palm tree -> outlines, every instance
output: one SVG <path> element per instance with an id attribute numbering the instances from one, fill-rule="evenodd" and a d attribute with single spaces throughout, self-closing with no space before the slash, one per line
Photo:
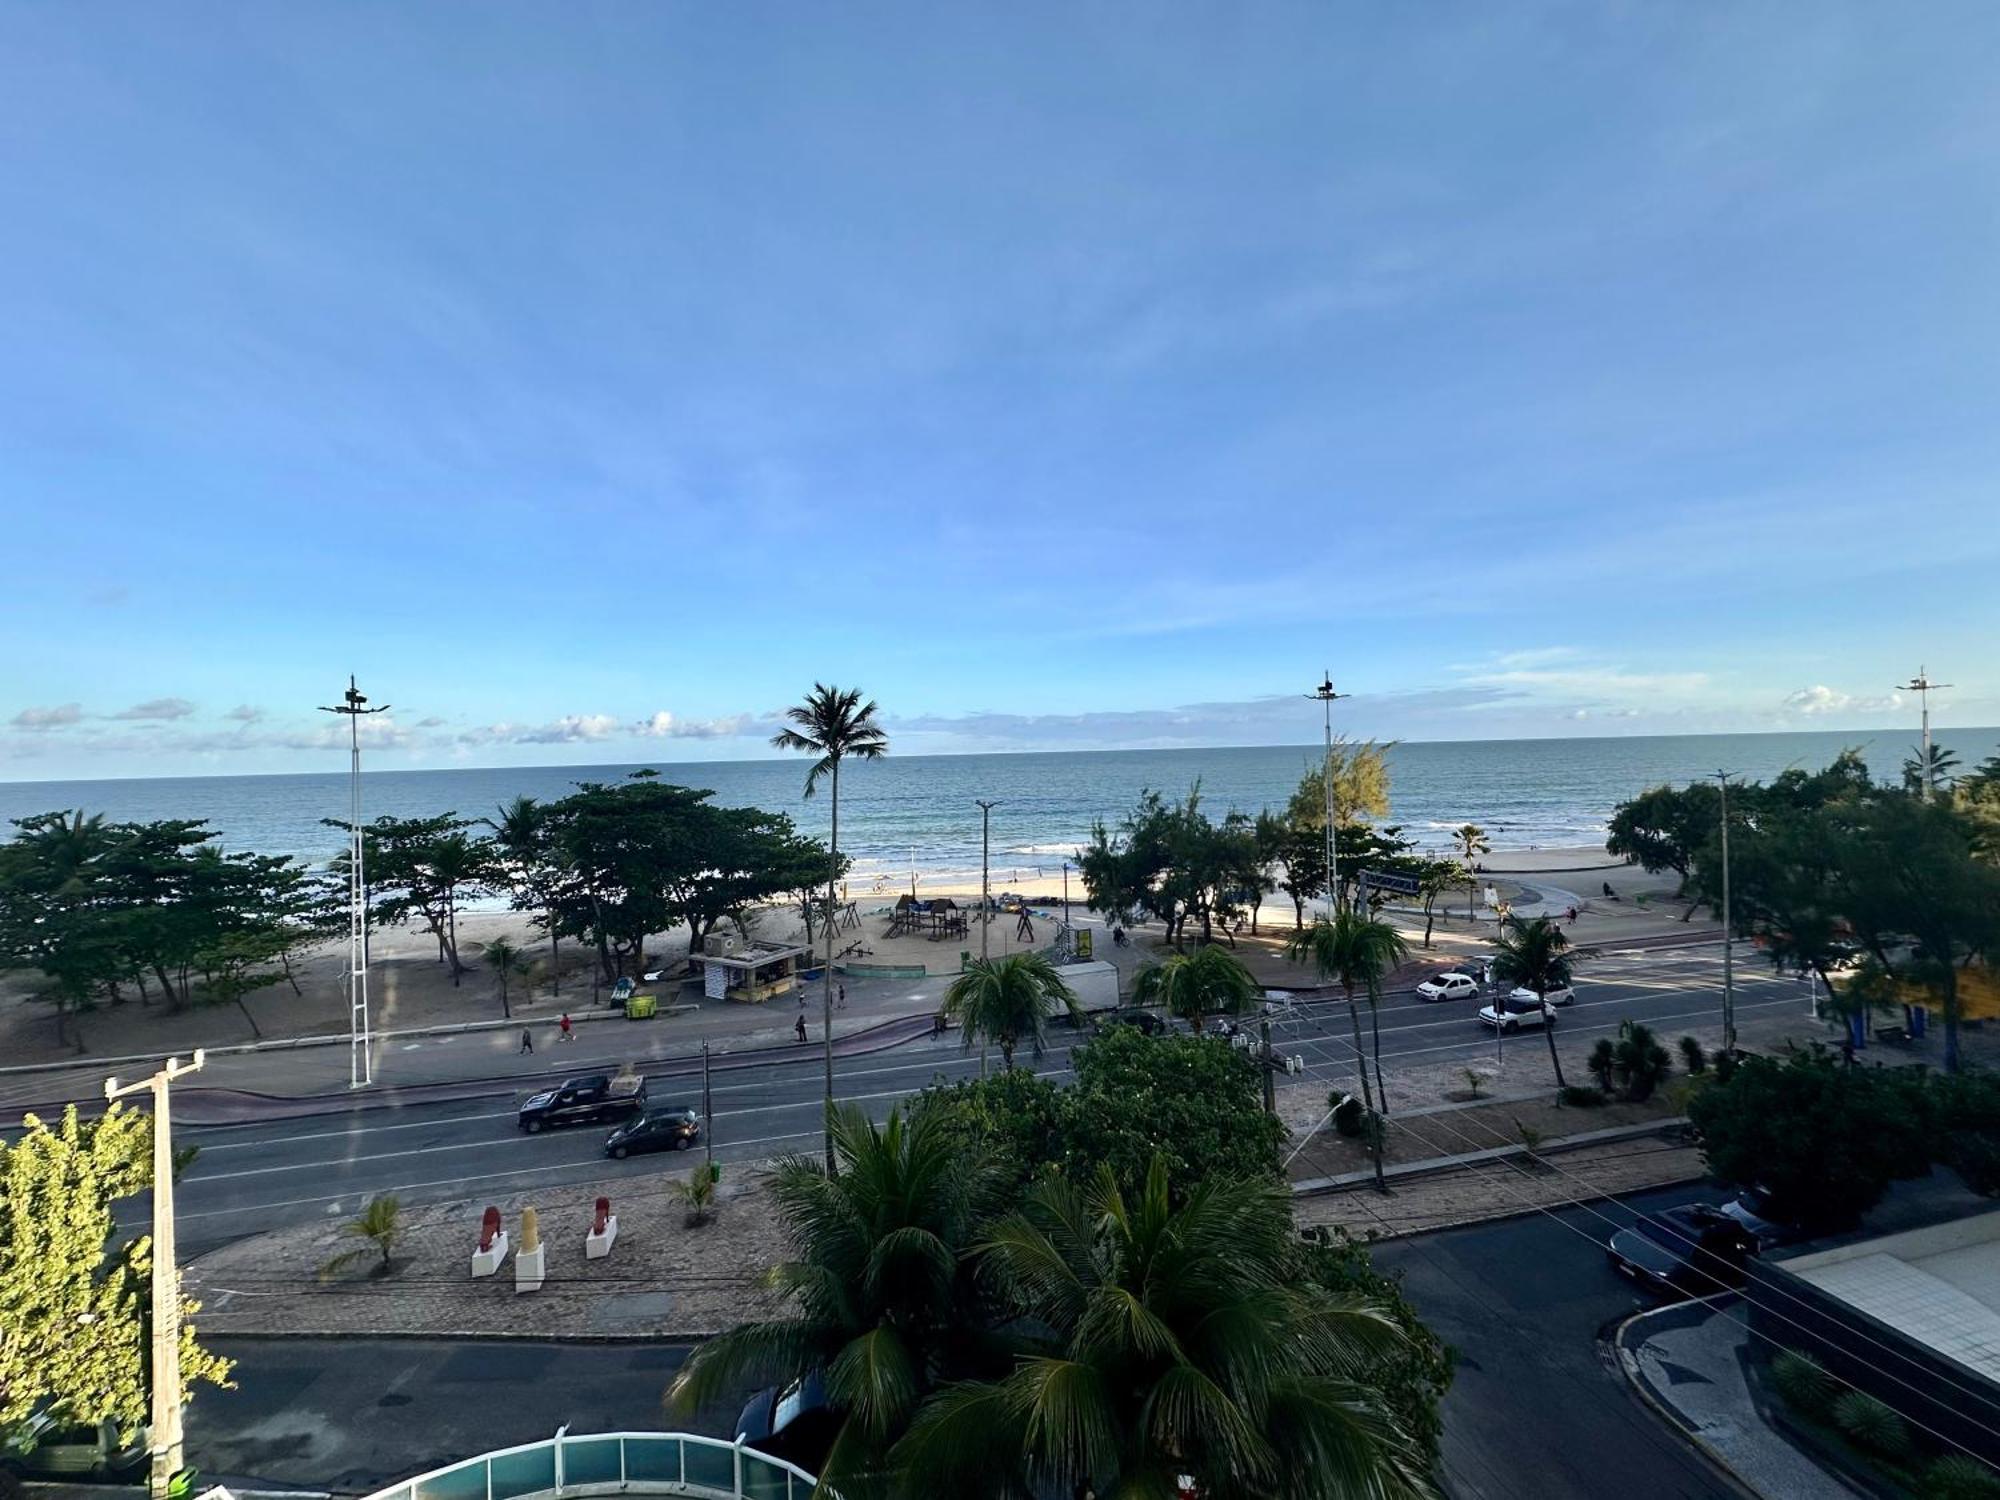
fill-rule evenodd
<path id="1" fill-rule="evenodd" d="M 333 1257 L 320 1267 L 318 1274 L 322 1280 L 329 1279 L 373 1251 L 380 1254 L 380 1264 L 372 1273 L 379 1276 L 389 1273 L 393 1248 L 402 1235 L 399 1199 L 392 1195 L 381 1195 L 370 1200 L 360 1216 L 342 1225 L 341 1234 L 367 1242 Z"/>
<path id="2" fill-rule="evenodd" d="M 1474 917 L 1477 886 L 1475 863 L 1478 855 L 1490 852 L 1490 847 L 1484 830 L 1474 823 L 1466 823 L 1452 833 L 1455 849 L 1465 866 L 1468 883 L 1468 921 Z"/>
<path id="3" fill-rule="evenodd" d="M 1080 1001 L 1048 958 L 1038 953 L 1021 953 L 994 960 L 973 959 L 947 989 L 943 1004 L 944 1014 L 960 1022 L 967 1051 L 976 1037 L 998 1044 L 1005 1068 L 1012 1069 L 1016 1045 L 1026 1037 L 1036 1058 L 1042 1056 L 1045 1043 L 1045 1022 L 1059 1007 L 1075 1018 L 1082 1014 Z"/>
<path id="4" fill-rule="evenodd" d="M 1357 987 L 1364 989 L 1370 1004 L 1377 1080 L 1380 1084 L 1379 1020 L 1376 1009 L 1383 981 L 1408 954 L 1407 944 L 1391 926 L 1361 911 L 1340 908 L 1330 921 L 1323 916 L 1309 929 L 1292 937 L 1286 949 L 1293 961 L 1312 961 L 1321 979 L 1338 981 L 1345 993 L 1353 1031 L 1353 1045 L 1366 1109 L 1371 1117 L 1370 1137 L 1378 1189 L 1387 1190 L 1382 1168 L 1382 1137 L 1372 1118 L 1376 1112 L 1354 999 Z M 1381 1104 L 1386 1110 L 1386 1093 Z"/>
<path id="5" fill-rule="evenodd" d="M 1212 1013 L 1234 1014 L 1261 1002 L 1262 989 L 1243 964 L 1224 949 L 1210 945 L 1189 953 L 1174 953 L 1161 962 L 1144 965 L 1135 977 L 1133 997 L 1141 1005 L 1160 1003 L 1168 1013 L 1188 1019 L 1196 1032 L 1200 1033 L 1205 1015 Z"/>
<path id="6" fill-rule="evenodd" d="M 550 944 L 549 972 L 554 996 L 560 997 L 559 932 L 552 915 L 547 867 L 547 810 L 533 796 L 519 795 L 496 808 L 499 817 L 481 820 L 492 830 L 501 857 L 499 863 L 504 877 L 520 897 L 524 896 L 541 910 L 541 920 L 547 927 Z"/>
<path id="7" fill-rule="evenodd" d="M 1526 918 L 1508 917 L 1503 932 L 1498 936 L 1492 964 L 1493 973 L 1502 983 L 1533 989 L 1546 1017 L 1543 1027 L 1559 1092 L 1566 1086 L 1555 1041 L 1556 1022 L 1543 997 L 1550 991 L 1569 986 L 1573 970 L 1567 952 L 1570 944 L 1559 923 L 1547 917 Z"/>
<path id="8" fill-rule="evenodd" d="M 825 960 L 823 971 L 823 1030 L 825 1065 L 825 1101 L 830 1122 L 833 1105 L 833 1038 L 832 1033 L 835 884 L 839 871 L 838 821 L 840 764 L 843 759 L 877 760 L 888 752 L 887 738 L 876 718 L 879 706 L 872 700 L 863 702 L 860 690 L 844 690 L 817 683 L 804 702 L 785 711 L 792 724 L 771 737 L 773 747 L 817 755 L 807 777 L 803 794 L 810 799 L 822 777 L 830 778 L 831 825 L 826 917 L 824 922 Z M 830 1173 L 834 1165 L 834 1143 L 830 1125 L 825 1142 L 825 1162 Z"/>
<path id="9" fill-rule="evenodd" d="M 668 1409 L 686 1413 L 746 1385 L 779 1384 L 817 1374 L 841 1423 L 819 1477 L 821 1493 L 861 1494 L 880 1484 L 888 1450 L 940 1379 L 967 1369 L 979 1292 L 968 1256 L 983 1215 L 990 1209 L 992 1178 L 982 1169 L 969 1170 L 940 1115 L 922 1112 L 877 1126 L 852 1105 L 829 1111 L 828 1132 L 838 1152 L 838 1174 L 798 1156 L 778 1165 L 772 1186 L 793 1256 L 770 1272 L 770 1284 L 788 1294 L 785 1312 L 773 1321 L 740 1325 L 696 1348 L 665 1393 Z"/>
<path id="10" fill-rule="evenodd" d="M 503 1018 L 511 1019 L 509 996 L 510 979 L 528 977 L 533 967 L 524 950 L 505 937 L 500 937 L 482 945 L 479 951 L 482 959 L 494 971 L 503 1005 Z"/>
<path id="11" fill-rule="evenodd" d="M 1374 1363 L 1404 1337 L 1382 1311 L 1341 1300 L 1295 1276 L 1288 1194 L 1268 1180 L 1204 1181 L 1174 1210 L 1164 1163 L 1156 1156 L 1138 1200 L 1128 1202 L 1105 1167 L 1087 1191 L 1059 1177 L 1035 1185 L 1020 1212 L 997 1225 L 980 1249 L 981 1261 L 1008 1295 L 1030 1349 L 1004 1377 L 949 1385 L 927 1403 L 892 1457 L 902 1493 L 913 1495 L 1062 1495 L 1173 1496 L 1185 1474 L 1201 1496 L 1324 1500 L 1360 1495 L 1392 1500 L 1431 1494 L 1416 1447 L 1365 1380 Z"/>

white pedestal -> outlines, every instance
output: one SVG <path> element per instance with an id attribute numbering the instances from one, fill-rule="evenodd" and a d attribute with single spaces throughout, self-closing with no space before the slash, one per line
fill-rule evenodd
<path id="1" fill-rule="evenodd" d="M 475 1279 L 495 1274 L 506 1259 L 509 1249 L 509 1238 L 503 1229 L 495 1237 L 490 1248 L 484 1251 L 475 1250 L 472 1259 L 472 1275 Z"/>
<path id="2" fill-rule="evenodd" d="M 517 1294 L 538 1290 L 544 1281 L 547 1244 L 541 1244 L 530 1250 L 523 1250 L 515 1256 L 515 1277 Z"/>
<path id="3" fill-rule="evenodd" d="M 618 1220 L 616 1214 L 607 1216 L 603 1232 L 586 1231 L 586 1255 L 588 1261 L 607 1257 L 617 1237 L 618 1231 Z"/>

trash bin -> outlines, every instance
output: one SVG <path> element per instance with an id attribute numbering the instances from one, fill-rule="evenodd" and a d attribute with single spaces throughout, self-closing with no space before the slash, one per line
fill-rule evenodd
<path id="1" fill-rule="evenodd" d="M 629 1020 L 650 1019 L 657 1016 L 657 998 L 652 993 L 630 995 L 626 1000 L 624 1010 L 625 1018 Z"/>

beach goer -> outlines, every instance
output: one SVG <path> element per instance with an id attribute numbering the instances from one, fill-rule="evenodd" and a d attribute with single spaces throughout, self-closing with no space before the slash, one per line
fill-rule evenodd
<path id="1" fill-rule="evenodd" d="M 942 1037 L 946 1029 L 946 1017 L 943 1011 L 939 1011 L 934 1015 L 932 1033 L 933 1037 Z"/>
<path id="2" fill-rule="evenodd" d="M 799 1043 L 804 1043 L 808 1040 L 807 1025 L 804 1015 L 802 1013 L 797 1019 L 795 1025 L 796 1038 Z"/>
<path id="3" fill-rule="evenodd" d="M 844 983 L 839 983 L 836 988 L 836 1009 L 844 1009 L 846 1002 L 846 996 Z"/>
<path id="4" fill-rule="evenodd" d="M 571 1019 L 566 1010 L 561 1016 L 559 1022 L 559 1040 L 563 1042 L 574 1042 L 574 1037 Z"/>
<path id="5" fill-rule="evenodd" d="M 526 1054 L 532 1054 L 534 1050 L 531 1033 L 528 1029 L 524 1028 L 522 1033 L 517 1055 Z"/>
<path id="6" fill-rule="evenodd" d="M 1576 919 L 1578 914 L 1577 909 L 1573 904 L 1567 908 L 1567 921 L 1573 924 Z"/>

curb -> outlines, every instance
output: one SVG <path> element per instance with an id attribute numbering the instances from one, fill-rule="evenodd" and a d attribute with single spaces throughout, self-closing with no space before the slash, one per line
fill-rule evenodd
<path id="1" fill-rule="evenodd" d="M 1643 1321 L 1687 1309 L 1693 1303 L 1684 1302 L 1642 1311 L 1625 1318 L 1612 1333 L 1610 1342 L 1628 1385 L 1644 1404 L 1687 1442 L 1694 1450 L 1736 1494 L 1754 1500 L 1763 1500 L 1762 1493 L 1743 1479 L 1719 1453 L 1698 1432 L 1677 1409 L 1656 1394 L 1640 1368 L 1637 1356 L 1627 1346 L 1628 1332 Z M 1707 1306 L 1710 1299 L 1697 1298 L 1692 1300 Z"/>
<path id="2" fill-rule="evenodd" d="M 1688 1124 L 1685 1116 L 1588 1131 L 1547 1142 L 1531 1154 L 1524 1144 L 1512 1143 L 1460 1154 L 1384 1166 L 1385 1180 L 1411 1179 L 1531 1155 L 1542 1156 L 1667 1133 Z M 1293 1183 L 1290 1190 L 1295 1198 L 1321 1195 L 1372 1185 L 1375 1179 L 1371 1168 Z"/>

